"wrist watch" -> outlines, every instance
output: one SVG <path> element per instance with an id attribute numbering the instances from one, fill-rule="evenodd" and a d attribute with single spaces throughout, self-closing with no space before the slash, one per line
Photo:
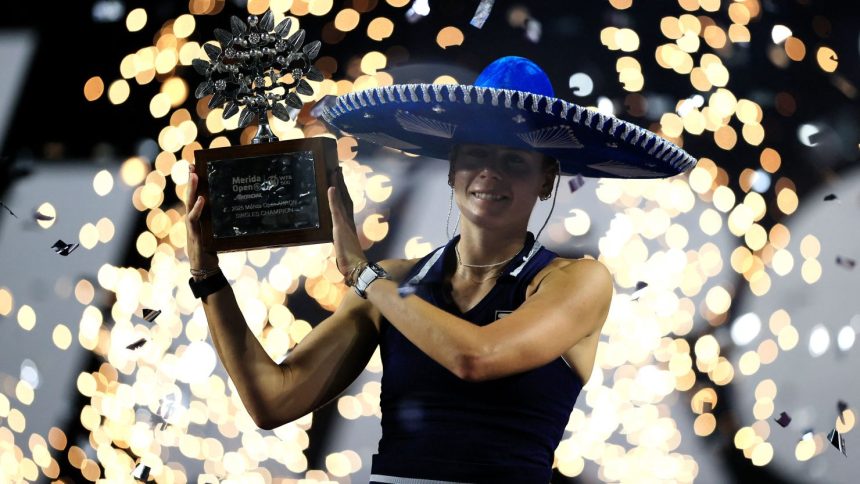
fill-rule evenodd
<path id="1" fill-rule="evenodd" d="M 193 277 L 189 279 L 189 285 L 195 297 L 204 300 L 209 295 L 218 291 L 229 284 L 223 273 L 219 269 L 216 274 L 202 279 L 196 282 Z"/>
<path id="2" fill-rule="evenodd" d="M 353 287 L 357 295 L 365 299 L 367 298 L 366 292 L 369 285 L 378 279 L 391 279 L 390 275 L 376 263 L 369 263 L 359 274 Z"/>

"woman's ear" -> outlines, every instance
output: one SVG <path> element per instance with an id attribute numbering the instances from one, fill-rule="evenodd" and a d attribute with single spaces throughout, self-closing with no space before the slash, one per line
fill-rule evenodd
<path id="1" fill-rule="evenodd" d="M 551 195 L 555 184 L 556 177 L 560 176 L 560 167 L 557 161 L 554 160 L 554 164 L 545 170 L 545 178 L 544 182 L 542 186 L 542 194 L 547 195 Z"/>

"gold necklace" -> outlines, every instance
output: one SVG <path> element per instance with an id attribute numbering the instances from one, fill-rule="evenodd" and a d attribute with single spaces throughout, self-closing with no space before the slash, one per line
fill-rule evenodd
<path id="1" fill-rule="evenodd" d="M 468 276 L 464 275 L 460 276 L 466 281 L 476 284 L 481 284 L 492 279 L 498 278 L 501 274 L 501 271 L 498 272 L 482 279 L 474 279 Z"/>
<path id="2" fill-rule="evenodd" d="M 506 263 L 510 261 L 515 258 L 519 251 L 515 254 L 509 258 L 503 261 L 491 264 L 486 264 L 482 265 L 476 264 L 469 264 L 463 263 L 458 249 L 458 245 L 455 245 L 454 247 L 457 259 L 459 265 L 466 267 L 475 268 L 490 268 L 498 266 Z"/>
<path id="3" fill-rule="evenodd" d="M 454 246 L 457 259 L 458 265 L 471 268 L 490 268 L 499 266 L 507 263 L 514 259 L 519 252 L 519 251 L 511 257 L 503 261 L 491 264 L 480 265 L 478 264 L 467 264 L 463 263 L 457 245 Z M 498 277 L 501 275 L 501 271 L 498 272 L 482 279 L 477 280 L 467 276 L 461 276 L 467 281 L 479 284 Z"/>

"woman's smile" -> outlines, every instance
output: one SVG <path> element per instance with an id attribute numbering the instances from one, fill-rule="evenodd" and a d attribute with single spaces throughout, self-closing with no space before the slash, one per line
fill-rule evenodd
<path id="1" fill-rule="evenodd" d="M 500 194 L 490 192 L 480 191 L 474 191 L 469 193 L 474 198 L 481 201 L 494 202 L 502 201 L 508 199 L 508 197 Z"/>

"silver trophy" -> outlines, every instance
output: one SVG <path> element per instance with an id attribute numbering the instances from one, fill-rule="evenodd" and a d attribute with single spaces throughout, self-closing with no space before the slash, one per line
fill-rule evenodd
<path id="1" fill-rule="evenodd" d="M 223 107 L 223 119 L 239 114 L 239 127 L 244 128 L 256 120 L 259 126 L 251 144 L 195 151 L 195 170 L 199 177 L 198 192 L 208 199 L 200 220 L 204 246 L 219 251 L 245 250 L 268 247 L 331 242 L 331 218 L 326 191 L 337 168 L 337 150 L 335 141 L 328 137 L 279 141 L 269 126 L 268 111 L 280 120 L 289 121 L 304 105 L 298 94 L 313 95 L 313 89 L 307 81 L 323 81 L 323 74 L 311 64 L 319 53 L 321 43 L 317 40 L 304 45 L 305 31 L 301 29 L 289 36 L 292 21 L 288 17 L 275 26 L 273 13 L 268 10 L 261 16 L 249 15 L 247 23 L 235 16 L 231 17 L 231 30 L 215 29 L 214 33 L 220 47 L 210 44 L 203 45 L 210 62 L 199 58 L 193 61 L 194 70 L 207 78 L 196 87 L 195 96 L 200 99 L 211 94 L 209 109 Z"/>

